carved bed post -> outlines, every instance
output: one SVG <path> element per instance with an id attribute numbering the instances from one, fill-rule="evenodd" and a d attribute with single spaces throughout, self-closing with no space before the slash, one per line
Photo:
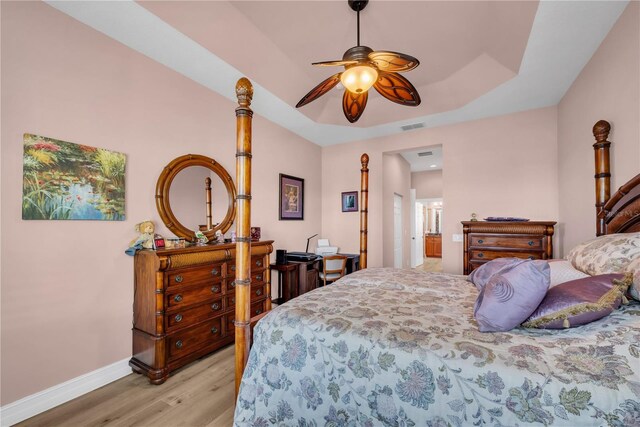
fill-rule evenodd
<path id="1" fill-rule="evenodd" d="M 235 392 L 237 397 L 243 372 L 248 360 L 250 345 L 250 252 L 251 248 L 250 231 L 251 205 L 251 125 L 253 112 L 250 108 L 253 93 L 253 89 L 249 79 L 241 78 L 236 85 L 236 91 L 239 107 L 236 108 L 237 126 L 236 178 L 237 188 L 236 246 L 235 313 Z"/>
<path id="2" fill-rule="evenodd" d="M 604 205 L 610 199 L 610 159 L 609 152 L 611 143 L 607 140 L 610 130 L 610 124 L 604 120 L 600 120 L 593 126 L 593 132 L 596 142 L 593 146 L 595 153 L 595 171 L 596 211 L 597 215 L 596 224 L 596 236 L 606 234 L 605 223 L 605 218 L 606 214 L 603 209 Z"/>
<path id="3" fill-rule="evenodd" d="M 367 268 L 367 249 L 368 243 L 367 239 L 368 227 L 368 175 L 369 171 L 368 167 L 369 157 L 365 152 L 361 157 L 361 199 L 360 222 L 360 269 L 364 269 Z"/>

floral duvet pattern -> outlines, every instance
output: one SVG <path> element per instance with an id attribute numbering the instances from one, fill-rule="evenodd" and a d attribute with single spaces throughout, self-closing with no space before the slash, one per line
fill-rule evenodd
<path id="1" fill-rule="evenodd" d="M 273 310 L 255 327 L 254 342 L 243 378 L 235 413 L 235 426 L 450 426 L 485 425 L 640 426 L 640 303 L 632 302 L 605 318 L 585 326 L 560 331 L 515 329 L 507 333 L 480 333 L 472 315 L 477 289 L 462 276 L 381 268 L 356 272 L 331 285 L 303 295 Z"/>

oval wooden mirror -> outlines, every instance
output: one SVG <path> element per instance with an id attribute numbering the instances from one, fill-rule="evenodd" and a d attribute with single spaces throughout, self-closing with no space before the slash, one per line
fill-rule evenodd
<path id="1" fill-rule="evenodd" d="M 159 215 L 168 229 L 178 237 L 182 237 L 189 241 L 195 241 L 195 234 L 200 224 L 204 225 L 203 232 L 209 240 L 213 239 L 218 229 L 224 234 L 234 222 L 236 211 L 236 189 L 231 177 L 225 169 L 213 159 L 202 155 L 188 154 L 179 157 L 170 162 L 163 170 L 157 182 L 156 189 L 156 204 Z M 226 191 L 226 203 L 219 201 Z M 193 223 L 195 229 L 191 229 L 186 224 Z M 221 206 L 226 207 L 226 212 L 222 212 Z M 218 222 L 213 218 L 221 218 Z M 207 186 L 214 189 L 206 190 Z M 210 202 L 214 205 L 212 209 Z"/>

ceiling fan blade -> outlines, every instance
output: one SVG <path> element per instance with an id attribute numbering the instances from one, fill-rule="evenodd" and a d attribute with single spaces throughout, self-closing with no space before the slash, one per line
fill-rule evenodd
<path id="1" fill-rule="evenodd" d="M 297 103 L 296 108 L 299 108 L 313 101 L 323 95 L 337 85 L 338 82 L 340 82 L 340 75 L 343 73 L 337 73 L 323 81 L 315 87 L 308 93 Z"/>
<path id="2" fill-rule="evenodd" d="M 382 96 L 391 101 L 402 105 L 411 106 L 418 106 L 421 102 L 420 96 L 414 86 L 405 78 L 399 74 L 395 73 L 388 73 L 380 71 L 374 87 Z"/>
<path id="3" fill-rule="evenodd" d="M 312 65 L 319 66 L 343 66 L 355 64 L 358 62 L 356 61 L 351 61 L 338 60 L 334 61 L 325 61 L 312 63 Z"/>
<path id="4" fill-rule="evenodd" d="M 374 51 L 368 55 L 369 60 L 381 71 L 392 72 L 405 72 L 416 68 L 419 64 L 419 60 L 409 55 L 388 51 Z"/>
<path id="5" fill-rule="evenodd" d="M 343 111 L 347 119 L 350 123 L 354 123 L 359 119 L 363 112 L 366 106 L 368 98 L 368 92 L 357 93 L 353 93 L 347 90 L 345 90 L 343 97 Z"/>

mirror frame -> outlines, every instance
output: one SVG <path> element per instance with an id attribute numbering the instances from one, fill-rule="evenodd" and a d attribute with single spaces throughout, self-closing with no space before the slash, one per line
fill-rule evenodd
<path id="1" fill-rule="evenodd" d="M 189 241 L 195 241 L 195 230 L 191 230 L 184 226 L 175 216 L 171 208 L 169 197 L 170 187 L 176 175 L 181 171 L 188 167 L 195 166 L 202 166 L 214 172 L 222 181 L 226 188 L 228 196 L 228 206 L 226 215 L 222 221 L 212 229 L 203 232 L 210 241 L 214 238 L 216 231 L 220 230 L 224 234 L 232 225 L 236 216 L 236 188 L 231 177 L 221 164 L 211 158 L 203 155 L 192 154 L 188 154 L 176 158 L 169 163 L 163 170 L 158 179 L 156 187 L 156 206 L 159 214 L 166 227 L 178 237 L 182 237 Z"/>

